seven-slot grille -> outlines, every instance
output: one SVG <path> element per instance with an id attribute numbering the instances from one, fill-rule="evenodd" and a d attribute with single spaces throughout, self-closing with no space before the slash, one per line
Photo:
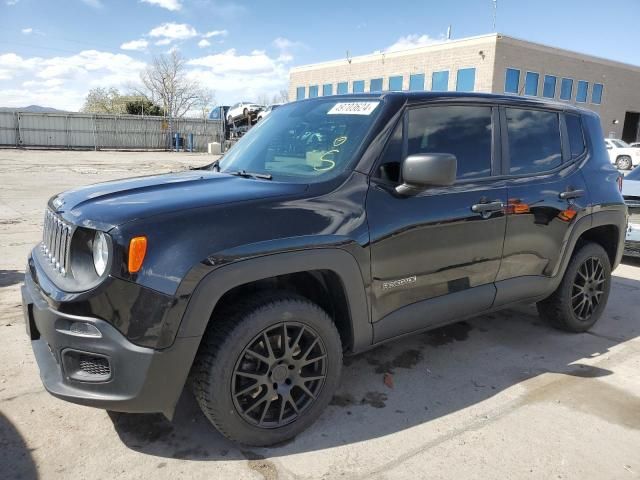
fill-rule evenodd
<path id="1" fill-rule="evenodd" d="M 72 226 L 63 221 L 58 215 L 54 214 L 51 210 L 47 209 L 45 213 L 42 248 L 45 255 L 48 258 L 55 269 L 64 276 L 67 274 L 68 270 L 70 245 L 73 232 Z"/>

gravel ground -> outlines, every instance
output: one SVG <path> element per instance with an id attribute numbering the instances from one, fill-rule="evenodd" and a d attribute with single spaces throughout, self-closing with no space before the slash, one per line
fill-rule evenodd
<path id="1" fill-rule="evenodd" d="M 183 393 L 173 423 L 158 415 L 115 414 L 63 402 L 47 394 L 42 387 L 22 319 L 19 291 L 27 253 L 39 239 L 45 202 L 53 194 L 74 186 L 129 176 L 173 171 L 210 162 L 211 156 L 176 153 L 78 152 L 0 150 L 0 451 L 0 479 L 9 478 L 166 478 L 303 479 L 310 478 L 387 479 L 430 478 L 632 479 L 640 477 L 640 317 L 637 305 L 640 291 L 640 262 L 628 261 L 616 270 L 612 294 L 605 315 L 591 333 L 572 335 L 552 330 L 540 322 L 531 306 L 485 316 L 386 345 L 368 353 L 346 359 L 341 389 L 315 426 L 287 444 L 274 448 L 241 448 L 223 439 L 206 421 L 189 393 Z M 393 374 L 393 389 L 382 382 L 385 371 Z"/>

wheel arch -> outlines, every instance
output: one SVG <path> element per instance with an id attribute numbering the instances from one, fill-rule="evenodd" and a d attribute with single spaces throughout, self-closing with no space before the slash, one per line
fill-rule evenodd
<path id="1" fill-rule="evenodd" d="M 346 351 L 358 351 L 370 346 L 372 339 L 372 333 L 364 281 L 358 264 L 354 257 L 344 249 L 326 248 L 268 255 L 236 262 L 221 267 L 206 275 L 199 283 L 191 297 L 178 331 L 178 337 L 191 337 L 203 335 L 210 321 L 215 321 L 215 313 L 225 302 L 241 300 L 242 296 L 261 289 L 280 288 L 297 293 L 320 305 L 333 317 L 342 339 Z"/>

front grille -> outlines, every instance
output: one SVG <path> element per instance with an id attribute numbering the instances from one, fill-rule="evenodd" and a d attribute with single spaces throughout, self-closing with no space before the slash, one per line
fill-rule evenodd
<path id="1" fill-rule="evenodd" d="M 94 376 L 104 376 L 108 377 L 111 373 L 110 367 L 109 363 L 107 359 L 103 357 L 97 357 L 86 355 L 80 355 L 78 360 L 79 362 L 79 370 L 87 375 Z"/>
<path id="2" fill-rule="evenodd" d="M 58 215 L 47 209 L 44 220 L 43 237 L 42 248 L 45 255 L 49 260 L 54 268 L 64 277 L 68 272 L 70 257 L 71 238 L 73 234 L 73 227 L 61 219 Z"/>

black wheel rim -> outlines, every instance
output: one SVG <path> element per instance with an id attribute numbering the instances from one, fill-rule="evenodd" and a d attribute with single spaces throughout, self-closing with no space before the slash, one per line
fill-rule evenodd
<path id="1" fill-rule="evenodd" d="M 269 327 L 255 337 L 244 349 L 234 367 L 231 388 L 234 405 L 240 416 L 250 424 L 264 428 L 277 428 L 293 422 L 311 406 L 320 393 L 326 377 L 327 359 L 326 349 L 319 335 L 311 327 L 295 322 L 284 322 Z"/>
<path id="2" fill-rule="evenodd" d="M 572 307 L 574 314 L 579 321 L 588 321 L 600 303 L 605 290 L 605 270 L 601 261 L 596 257 L 590 257 L 583 262 L 578 269 L 573 285 L 572 292 Z"/>

